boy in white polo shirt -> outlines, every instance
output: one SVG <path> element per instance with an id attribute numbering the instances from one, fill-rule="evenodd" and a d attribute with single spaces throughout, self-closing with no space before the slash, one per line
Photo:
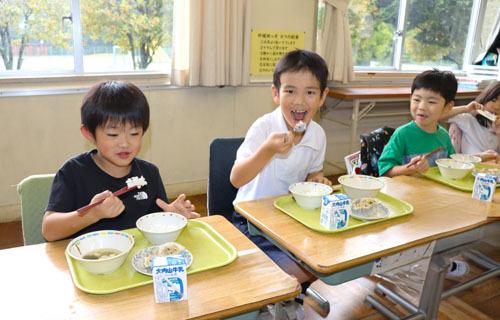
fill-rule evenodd
<path id="1" fill-rule="evenodd" d="M 289 185 L 303 181 L 312 181 L 333 185 L 322 173 L 326 147 L 326 135 L 321 126 L 312 120 L 315 113 L 324 102 L 328 92 L 327 84 L 328 70 L 325 61 L 316 53 L 303 50 L 295 50 L 282 57 L 276 65 L 273 77 L 272 91 L 274 102 L 280 105 L 274 111 L 261 117 L 254 122 L 248 131 L 244 141 L 238 150 L 236 160 L 231 173 L 231 183 L 239 190 L 233 203 L 278 195 L 287 194 Z M 270 242 L 261 236 L 251 236 L 248 231 L 247 220 L 238 213 L 234 212 L 233 223 L 285 271 L 297 278 L 300 283 L 306 283 L 314 279 L 312 275 Z M 305 131 L 294 129 L 301 121 L 306 125 Z"/>

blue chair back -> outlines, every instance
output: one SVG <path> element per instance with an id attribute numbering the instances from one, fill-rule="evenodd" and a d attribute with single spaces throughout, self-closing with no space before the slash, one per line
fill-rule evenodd
<path id="1" fill-rule="evenodd" d="M 207 207 L 208 215 L 213 215 L 217 214 L 222 215 L 232 222 L 232 215 L 234 208 L 232 203 L 236 196 L 237 190 L 230 182 L 230 175 L 232 167 L 236 158 L 236 153 L 245 138 L 216 138 L 211 141 L 209 149 L 209 173 L 207 191 Z"/>

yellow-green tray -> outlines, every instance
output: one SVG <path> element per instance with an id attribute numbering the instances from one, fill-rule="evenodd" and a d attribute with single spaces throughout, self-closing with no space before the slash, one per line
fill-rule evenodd
<path id="1" fill-rule="evenodd" d="M 134 237 L 135 243 L 126 260 L 122 266 L 114 272 L 110 274 L 98 275 L 89 273 L 76 261 L 74 261 L 66 252 L 66 257 L 75 286 L 85 292 L 95 294 L 107 294 L 152 283 L 152 277 L 138 273 L 133 267 L 131 261 L 134 255 L 141 249 L 152 246 L 149 242 L 137 228 L 122 230 Z M 223 266 L 229 264 L 237 258 L 237 252 L 234 246 L 230 243 L 211 227 L 202 221 L 190 219 L 187 226 L 176 241 L 186 247 L 193 254 L 193 263 L 187 271 L 187 275 Z"/>
<path id="2" fill-rule="evenodd" d="M 300 207 L 293 198 L 291 194 L 279 198 L 274 201 L 274 206 L 309 228 L 319 232 L 328 233 L 334 233 L 341 232 L 368 225 L 400 217 L 411 214 L 414 210 L 412 205 L 407 202 L 394 198 L 386 194 L 379 192 L 376 197 L 378 199 L 389 209 L 390 213 L 388 217 L 376 220 L 365 221 L 350 217 L 347 226 L 341 229 L 329 230 L 320 225 L 320 221 L 321 209 L 307 210 Z M 334 190 L 342 190 L 342 186 L 334 186 Z"/>
<path id="3" fill-rule="evenodd" d="M 424 172 L 423 176 L 427 178 L 449 186 L 459 190 L 468 192 L 472 192 L 475 180 L 475 178 L 472 174 L 472 172 L 466 175 L 463 179 L 459 180 L 448 179 L 442 176 L 440 172 L 438 167 L 433 167 Z M 481 164 L 477 164 L 473 170 L 487 168 L 492 168 Z M 497 188 L 499 185 L 497 183 Z"/>

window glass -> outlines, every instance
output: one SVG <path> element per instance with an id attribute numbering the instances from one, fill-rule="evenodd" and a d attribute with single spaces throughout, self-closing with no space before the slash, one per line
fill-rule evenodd
<path id="1" fill-rule="evenodd" d="M 94 73 L 130 72 L 141 71 L 155 71 L 169 73 L 171 69 L 172 43 L 173 0 L 122 0 L 118 1 L 96 0 L 0 0 L 0 77 L 25 75 L 73 73 L 77 70 Z M 73 35 L 74 30 L 81 30 L 81 34 Z M 74 37 L 83 40 L 73 42 Z M 78 4 L 71 8 L 71 2 Z"/>
<path id="2" fill-rule="evenodd" d="M 71 28 L 66 28 L 62 19 L 64 15 L 70 15 L 70 6 L 68 0 L 2 0 L 0 4 L 0 74 L 16 74 L 27 71 L 35 73 L 40 72 L 65 72 L 73 70 L 74 66 L 71 32 Z"/>
<path id="3" fill-rule="evenodd" d="M 480 37 L 480 43 L 478 44 L 479 48 L 478 48 L 477 52 L 481 53 L 485 52 L 488 48 L 486 47 L 489 35 L 495 24 L 495 19 L 500 9 L 500 1 L 496 0 L 488 0 L 487 3 L 484 18 L 484 22 L 482 26 Z"/>
<path id="4" fill-rule="evenodd" d="M 393 59 L 395 47 L 394 43 L 394 33 L 396 30 L 398 18 L 399 0 L 351 0 L 348 13 L 352 43 L 354 60 L 354 66 L 365 67 L 393 67 Z"/>
<path id="5" fill-rule="evenodd" d="M 355 69 L 380 69 L 411 70 L 416 71 L 433 67 L 455 70 L 462 69 L 470 18 L 471 17 L 473 0 L 410 0 L 406 1 L 394 0 L 352 0 L 349 5 L 348 16 L 350 27 L 354 59 Z"/>
<path id="6" fill-rule="evenodd" d="M 170 73 L 171 65 L 173 5 L 173 0 L 132 0 L 118 1 L 96 0 L 80 0 L 83 35 L 83 62 L 85 72 L 128 71 L 142 70 L 159 71 Z"/>
<path id="7" fill-rule="evenodd" d="M 403 63 L 402 70 L 415 70 L 423 67 L 427 69 L 432 66 L 438 67 L 444 69 L 457 70 L 462 68 L 473 0 L 410 0 L 408 10 L 408 18 L 406 22 L 406 31 L 404 45 Z"/>

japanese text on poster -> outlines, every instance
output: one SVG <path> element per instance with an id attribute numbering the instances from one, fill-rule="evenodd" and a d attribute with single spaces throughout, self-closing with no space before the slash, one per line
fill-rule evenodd
<path id="1" fill-rule="evenodd" d="M 251 56 L 250 75 L 269 75 L 273 74 L 275 65 L 282 56 L 288 52 L 297 49 L 304 49 L 305 37 L 305 32 L 276 31 L 268 30 L 252 30 L 251 39 Z"/>

